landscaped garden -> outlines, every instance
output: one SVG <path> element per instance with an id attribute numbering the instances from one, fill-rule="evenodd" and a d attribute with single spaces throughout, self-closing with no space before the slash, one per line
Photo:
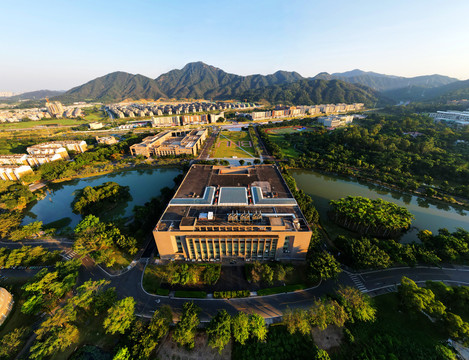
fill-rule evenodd
<path id="1" fill-rule="evenodd" d="M 211 157 L 216 158 L 231 158 L 235 157 L 240 158 L 255 158 L 256 154 L 251 138 L 248 132 L 244 131 L 221 131 L 219 135 L 212 151 Z"/>

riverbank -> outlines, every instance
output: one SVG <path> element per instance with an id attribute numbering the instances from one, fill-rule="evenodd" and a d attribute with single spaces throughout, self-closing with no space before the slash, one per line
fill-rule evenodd
<path id="1" fill-rule="evenodd" d="M 388 190 L 416 196 L 436 202 L 440 202 L 445 205 L 449 205 L 455 208 L 459 207 L 463 210 L 469 210 L 469 199 L 467 199 L 460 197 L 453 198 L 456 202 L 445 201 L 442 197 L 433 196 L 429 196 L 419 190 L 405 189 L 400 187 L 395 184 L 385 182 L 377 179 L 364 176 L 360 174 L 351 173 L 344 173 L 330 172 L 317 168 L 304 168 L 290 167 L 285 164 L 283 164 L 286 170 L 291 171 L 299 171 L 303 170 L 312 171 L 330 176 L 342 177 L 372 185 L 379 186 Z M 359 169 L 353 168 L 349 169 L 353 171 L 359 171 Z"/>
<path id="2" fill-rule="evenodd" d="M 53 180 L 45 182 L 43 181 L 32 183 L 28 185 L 31 192 L 41 189 L 51 184 L 58 184 L 71 181 L 101 176 L 107 175 L 115 173 L 126 172 L 140 170 L 149 170 L 171 168 L 177 168 L 183 171 L 185 164 L 174 164 L 170 163 L 166 164 L 141 164 L 129 166 L 124 167 L 115 169 L 96 172 L 88 174 L 76 175 L 76 176 Z"/>
<path id="3" fill-rule="evenodd" d="M 415 194 L 405 193 L 392 188 L 383 186 L 379 184 L 367 182 L 354 178 L 303 169 L 290 169 L 290 173 L 296 181 L 298 187 L 311 197 L 320 215 L 320 222 L 331 241 L 339 235 L 349 235 L 350 232 L 336 225 L 327 217 L 327 213 L 330 209 L 329 201 L 349 196 L 361 196 L 373 199 L 381 198 L 407 208 L 415 217 L 411 228 L 401 236 L 401 241 L 405 243 L 419 242 L 417 235 L 420 230 L 429 230 L 436 234 L 440 228 L 446 228 L 450 231 L 456 231 L 458 227 L 468 229 L 469 211 L 456 206 L 450 206 L 446 203 L 430 199 L 424 199 Z"/>

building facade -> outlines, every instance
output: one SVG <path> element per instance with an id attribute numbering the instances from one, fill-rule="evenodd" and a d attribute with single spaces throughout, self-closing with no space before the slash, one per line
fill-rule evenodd
<path id="1" fill-rule="evenodd" d="M 197 261 L 217 261 L 225 259 L 236 259 L 248 261 L 260 260 L 305 260 L 312 232 L 297 203 L 276 166 L 264 165 L 237 167 L 230 167 L 203 165 L 196 165 L 191 167 L 178 190 L 155 227 L 153 233 L 160 257 L 164 259 L 175 259 Z"/>
<path id="2" fill-rule="evenodd" d="M 0 178 L 3 180 L 10 180 L 14 181 L 18 180 L 23 176 L 29 173 L 33 172 L 31 167 L 28 165 L 0 165 Z"/>
<path id="3" fill-rule="evenodd" d="M 202 130 L 182 131 L 172 131 L 170 130 L 161 132 L 155 135 L 144 138 L 141 143 L 132 145 L 130 148 L 131 154 L 135 156 L 141 155 L 147 157 L 153 156 L 182 155 L 197 155 L 202 146 L 203 142 L 206 138 L 208 134 L 207 128 Z"/>
<path id="4" fill-rule="evenodd" d="M 431 113 L 428 115 L 437 121 L 445 121 L 457 123 L 461 125 L 469 125 L 469 111 L 438 111 L 435 113 Z"/>

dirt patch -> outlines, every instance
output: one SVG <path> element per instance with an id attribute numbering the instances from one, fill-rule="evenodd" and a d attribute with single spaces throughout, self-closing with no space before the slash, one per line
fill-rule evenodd
<path id="1" fill-rule="evenodd" d="M 342 341 L 343 337 L 343 329 L 338 327 L 334 325 L 330 325 L 324 330 L 320 330 L 317 328 L 312 329 L 312 334 L 314 341 L 318 347 L 324 350 L 328 351 L 335 348 L 339 347 Z"/>
<path id="2" fill-rule="evenodd" d="M 207 335 L 201 332 L 196 335 L 195 342 L 195 346 L 192 350 L 188 350 L 182 347 L 179 347 L 172 339 L 169 335 L 161 345 L 157 354 L 157 358 L 161 360 L 203 360 L 207 359 L 220 360 L 231 360 L 231 341 L 224 349 L 220 355 L 217 350 L 213 349 L 207 345 Z"/>

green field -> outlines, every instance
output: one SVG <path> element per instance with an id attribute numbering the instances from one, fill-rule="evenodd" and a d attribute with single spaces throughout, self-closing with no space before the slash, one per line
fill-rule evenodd
<path id="1" fill-rule="evenodd" d="M 65 119 L 45 119 L 47 120 L 30 121 L 14 123 L 6 123 L 0 124 L 0 129 L 18 129 L 31 128 L 41 126 L 49 126 L 53 125 L 60 126 L 68 126 L 66 125 L 77 126 L 91 121 L 87 120 Z"/>
<path id="2" fill-rule="evenodd" d="M 295 150 L 291 145 L 290 143 L 286 141 L 283 135 L 277 134 L 268 134 L 269 138 L 281 148 L 281 151 L 283 155 L 283 157 L 288 157 L 295 158 L 297 157 L 301 154 Z"/>
<path id="3" fill-rule="evenodd" d="M 232 157 L 243 158 L 256 157 L 254 148 L 250 137 L 248 133 L 244 131 L 222 131 L 219 135 L 212 151 L 211 157 L 216 158 L 234 158 Z"/>
<path id="4" fill-rule="evenodd" d="M 85 108 L 83 109 L 84 115 L 84 119 L 88 122 L 96 122 L 109 120 L 109 119 L 106 113 L 98 108 L 96 107 L 92 107 L 94 108 Z"/>
<path id="5" fill-rule="evenodd" d="M 286 134 L 297 133 L 303 131 L 315 131 L 309 127 L 301 126 L 290 126 L 288 127 L 282 127 L 267 129 L 266 131 L 269 135 L 274 134 L 281 135 Z"/>

